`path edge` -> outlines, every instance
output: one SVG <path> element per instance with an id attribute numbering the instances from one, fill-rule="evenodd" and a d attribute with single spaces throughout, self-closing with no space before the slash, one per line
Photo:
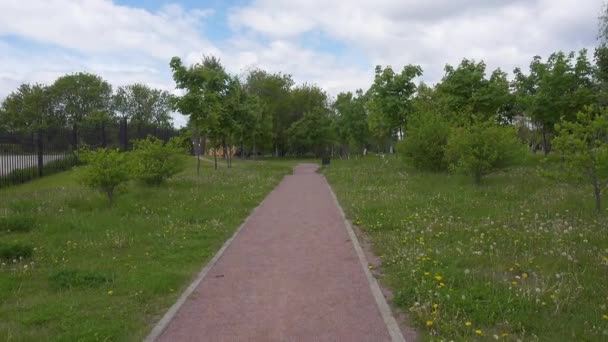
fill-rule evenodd
<path id="1" fill-rule="evenodd" d="M 270 195 L 284 180 L 289 174 L 280 179 L 281 180 L 248 215 L 237 229 L 228 240 L 226 240 L 220 249 L 216 253 L 212 259 L 206 264 L 189 286 L 185 289 L 177 300 L 169 309 L 165 314 L 158 322 L 143 341 L 146 342 L 154 342 L 162 335 L 183 305 L 217 262 L 238 234 L 266 201 L 266 200 Z"/>
<path id="2" fill-rule="evenodd" d="M 340 204 L 331 186 L 324 175 L 323 175 L 334 201 L 342 218 L 349 236 L 360 262 L 361 266 L 368 281 L 369 286 L 378 308 L 391 338 L 392 342 L 405 342 L 405 339 L 389 305 L 386 300 L 375 277 L 372 274 L 368 268 L 369 263 L 357 237 Z"/>

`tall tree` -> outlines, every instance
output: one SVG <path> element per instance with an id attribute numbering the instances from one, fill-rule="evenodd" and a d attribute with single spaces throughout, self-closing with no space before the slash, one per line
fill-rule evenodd
<path id="1" fill-rule="evenodd" d="M 112 101 L 112 88 L 110 84 L 97 75 L 86 73 L 76 73 L 58 78 L 53 84 L 50 89 L 53 99 L 54 109 L 64 117 L 73 130 L 73 142 L 77 147 L 78 143 L 78 131 L 83 122 L 95 113 L 110 111 Z"/>
<path id="2" fill-rule="evenodd" d="M 52 109 L 52 99 L 48 87 L 38 84 L 22 84 L 17 90 L 8 95 L 0 107 L 0 124 L 6 131 L 21 132 L 37 132 L 45 129 L 51 126 L 57 126 L 61 124 L 61 118 L 57 117 Z"/>
<path id="3" fill-rule="evenodd" d="M 340 142 L 342 151 L 348 159 L 350 152 L 350 146 L 354 145 L 361 154 L 368 141 L 368 120 L 365 105 L 366 100 L 362 90 L 357 90 L 355 97 L 351 92 L 339 93 L 332 107 L 337 114 L 336 123 L 337 136 Z"/>

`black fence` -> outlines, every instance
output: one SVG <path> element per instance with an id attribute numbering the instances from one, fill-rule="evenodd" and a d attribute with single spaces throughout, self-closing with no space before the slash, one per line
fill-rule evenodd
<path id="1" fill-rule="evenodd" d="M 37 133 L 0 133 L 0 187 L 23 183 L 33 179 L 69 169 L 79 163 L 77 151 L 81 148 L 107 148 L 118 149 L 126 151 L 132 148 L 134 140 L 143 139 L 151 135 L 166 141 L 178 134 L 177 130 L 170 128 L 161 128 L 146 126 L 128 125 L 124 123 L 118 124 L 100 124 L 73 129 L 50 129 Z"/>

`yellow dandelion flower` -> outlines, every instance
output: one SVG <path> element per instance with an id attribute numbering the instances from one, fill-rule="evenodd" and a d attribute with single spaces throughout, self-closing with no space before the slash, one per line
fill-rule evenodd
<path id="1" fill-rule="evenodd" d="M 433 308 L 436 309 L 437 309 L 439 305 L 436 303 L 434 305 L 433 303 Z"/>
<path id="2" fill-rule="evenodd" d="M 429 326 L 429 327 L 433 325 L 433 321 L 429 321 L 431 320 L 427 321 L 426 320 L 426 325 Z"/>
<path id="3" fill-rule="evenodd" d="M 442 276 L 437 274 L 437 276 L 436 274 L 434 278 L 438 281 L 441 281 L 443 279 Z"/>
<path id="4" fill-rule="evenodd" d="M 479 335 L 482 335 L 483 334 L 482 330 L 478 329 L 474 331 L 476 332 L 475 333 Z"/>
<path id="5" fill-rule="evenodd" d="M 501 334 L 502 337 L 506 337 L 510 335 L 509 334 L 505 332 Z"/>
<path id="6" fill-rule="evenodd" d="M 602 319 L 604 320 L 608 320 L 608 314 L 604 314 L 603 316 L 602 314 Z"/>
<path id="7" fill-rule="evenodd" d="M 464 323 L 466 324 L 465 325 L 469 327 L 472 326 L 472 322 L 468 321 Z"/>
<path id="8" fill-rule="evenodd" d="M 107 293 L 108 295 L 112 295 L 113 293 L 112 289 L 111 291 L 110 289 Z"/>
<path id="9" fill-rule="evenodd" d="M 528 274 L 527 273 L 523 273 L 522 276 L 524 279 L 528 278 Z"/>
<path id="10" fill-rule="evenodd" d="M 424 272 L 425 277 L 426 276 L 429 276 L 431 274 L 428 272 Z"/>
<path id="11" fill-rule="evenodd" d="M 441 282 L 439 283 L 439 287 L 442 287 L 440 288 L 445 287 L 445 283 Z"/>
<path id="12" fill-rule="evenodd" d="M 516 281 L 512 281 L 511 284 L 513 285 L 517 285 L 517 282 Z"/>

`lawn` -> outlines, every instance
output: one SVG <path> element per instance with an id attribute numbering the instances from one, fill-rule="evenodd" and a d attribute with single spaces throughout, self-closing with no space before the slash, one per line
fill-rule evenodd
<path id="1" fill-rule="evenodd" d="M 594 214 L 592 187 L 582 184 L 559 183 L 544 177 L 539 163 L 533 159 L 529 164 L 489 176 L 481 186 L 474 186 L 471 177 L 438 173 L 425 173 L 412 170 L 401 159 L 370 157 L 358 160 L 335 161 L 324 171 L 349 217 L 368 234 L 376 254 L 382 258 L 382 283 L 395 291 L 394 304 L 407 312 L 425 340 L 479 340 L 606 341 L 608 335 L 608 202 L 600 215 Z"/>
<path id="2" fill-rule="evenodd" d="M 202 176 L 195 176 L 193 159 L 187 170 L 158 188 L 131 183 L 117 197 L 113 208 L 108 208 L 107 201 L 102 195 L 79 185 L 79 168 L 20 185 L 0 190 L 0 340 L 14 341 L 141 340 L 176 299 L 193 277 L 221 246 L 248 214 L 283 177 L 290 172 L 294 162 L 235 162 L 232 169 L 221 168 L 215 172 L 211 163 L 202 163 Z"/>

